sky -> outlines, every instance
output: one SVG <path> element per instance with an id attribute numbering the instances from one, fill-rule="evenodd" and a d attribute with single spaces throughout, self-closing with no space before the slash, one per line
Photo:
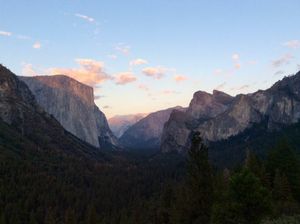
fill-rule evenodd
<path id="1" fill-rule="evenodd" d="M 241 93 L 249 93 L 270 87 L 273 83 L 300 70 L 300 15 L 300 0 L 150 0 L 25 0 L 0 0 L 0 62 L 18 75 L 28 76 L 43 75 L 65 74 L 93 87 L 95 96 L 95 102 L 108 118 L 116 115 L 142 113 L 147 113 L 179 105 L 187 107 L 194 93 L 199 90 L 211 92 L 215 89 L 234 95 Z"/>

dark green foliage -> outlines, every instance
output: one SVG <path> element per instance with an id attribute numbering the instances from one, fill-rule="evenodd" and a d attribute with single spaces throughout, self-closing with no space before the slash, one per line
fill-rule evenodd
<path id="1" fill-rule="evenodd" d="M 263 187 L 259 179 L 250 171 L 246 168 L 245 168 L 231 177 L 227 194 L 225 197 L 223 202 L 219 202 L 216 206 L 214 212 L 213 223 L 231 223 L 252 224 L 259 223 L 264 216 L 270 214 L 271 208 L 271 198 L 266 188 Z"/>
<path id="2" fill-rule="evenodd" d="M 268 157 L 263 157 L 254 153 L 262 146 L 254 144 L 246 150 L 243 159 L 245 163 L 237 169 L 212 170 L 208 161 L 208 149 L 202 142 L 199 134 L 194 136 L 187 162 L 179 155 L 175 153 L 152 155 L 141 155 L 117 152 L 111 153 L 97 153 L 96 151 L 79 153 L 65 153 L 55 144 L 47 142 L 42 146 L 32 139 L 25 137 L 13 128 L 0 121 L 0 224 L 20 223 L 25 224 L 47 223 L 110 224 L 175 224 L 188 223 L 251 224 L 260 223 L 263 218 L 273 220 L 264 223 L 297 223 L 295 214 L 299 214 L 299 180 L 300 176 L 298 154 L 292 149 L 297 148 L 291 139 L 272 148 Z M 279 218 L 283 215 L 295 216 Z M 74 146 L 81 143 L 77 142 Z"/>
<path id="3" fill-rule="evenodd" d="M 187 174 L 185 183 L 179 192 L 180 194 L 177 201 L 176 206 L 175 212 L 177 213 L 175 216 L 176 223 L 209 223 L 210 221 L 212 202 L 213 204 L 213 195 L 212 176 L 211 169 L 210 165 L 208 161 L 208 149 L 203 143 L 199 132 L 196 132 L 192 137 L 192 144 L 189 152 L 187 166 Z"/>

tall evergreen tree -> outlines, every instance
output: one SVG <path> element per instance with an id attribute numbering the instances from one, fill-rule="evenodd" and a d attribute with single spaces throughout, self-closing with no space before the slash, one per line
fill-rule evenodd
<path id="1" fill-rule="evenodd" d="M 212 176 L 211 169 L 210 165 L 208 161 L 208 148 L 204 145 L 199 131 L 192 134 L 192 142 L 191 147 L 188 153 L 187 171 L 187 175 L 185 184 L 182 188 L 179 198 L 177 202 L 177 218 L 176 223 L 189 223 L 187 224 L 198 223 L 200 224 L 205 223 L 209 223 L 210 221 L 213 199 Z"/>

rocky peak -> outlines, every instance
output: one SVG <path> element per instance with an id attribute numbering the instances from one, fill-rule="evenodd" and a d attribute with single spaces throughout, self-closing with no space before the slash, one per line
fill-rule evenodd
<path id="1" fill-rule="evenodd" d="M 216 101 L 226 105 L 226 104 L 230 104 L 233 101 L 234 97 L 233 97 L 228 94 L 218 90 L 213 90 L 213 96 Z"/>
<path id="2" fill-rule="evenodd" d="M 226 110 L 227 106 L 232 100 L 233 98 L 227 94 L 215 90 L 213 94 L 210 94 L 206 92 L 200 91 L 194 93 L 193 97 L 187 110 L 188 117 L 191 117 L 191 119 L 206 119 L 212 117 L 214 117 L 219 114 Z"/>

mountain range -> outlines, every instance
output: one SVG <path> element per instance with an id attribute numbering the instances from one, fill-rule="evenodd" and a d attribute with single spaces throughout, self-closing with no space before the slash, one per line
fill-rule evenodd
<path id="1" fill-rule="evenodd" d="M 165 125 L 162 135 L 161 148 L 162 152 L 177 151 L 185 151 L 189 146 L 189 135 L 194 131 L 200 131 L 204 139 L 210 142 L 218 142 L 240 134 L 250 128 L 255 124 L 259 124 L 266 122 L 267 131 L 274 131 L 279 130 L 283 126 L 290 125 L 298 122 L 300 117 L 300 71 L 297 74 L 286 77 L 276 83 L 270 88 L 266 90 L 260 90 L 254 93 L 248 94 L 240 94 L 234 97 L 228 95 L 219 91 L 215 91 L 211 94 L 203 92 L 196 92 L 186 112 L 178 111 L 173 111 Z"/>
<path id="2" fill-rule="evenodd" d="M 279 131 L 284 127 L 297 123 L 300 117 L 300 72 L 294 75 L 288 76 L 275 83 L 271 88 L 248 94 L 240 94 L 236 96 L 231 96 L 223 92 L 214 90 L 212 94 L 201 91 L 195 92 L 187 109 L 179 106 L 151 113 L 147 115 L 141 114 L 115 117 L 110 119 L 109 123 L 119 138 L 115 137 L 109 126 L 105 116 L 94 103 L 93 88 L 83 84 L 73 79 L 63 75 L 26 77 L 18 77 L 1 65 L 1 110 L 0 114 L 2 121 L 15 127 L 25 135 L 31 136 L 42 135 L 46 136 L 51 134 L 48 140 L 61 133 L 78 142 L 79 138 L 87 146 L 93 149 L 122 149 L 126 150 L 135 149 L 141 150 L 146 149 L 154 149 L 159 150 L 163 153 L 174 152 L 185 152 L 189 148 L 191 132 L 200 131 L 207 144 L 218 145 L 218 142 L 226 141 L 239 136 L 259 125 L 263 125 L 267 132 Z M 31 127 L 31 126 L 40 127 L 35 132 Z M 54 128 L 46 127 L 50 123 Z M 62 139 L 61 134 L 55 139 Z M 55 129 L 61 130 L 54 133 Z M 41 121 L 36 123 L 36 119 Z"/>
<path id="3" fill-rule="evenodd" d="M 146 113 L 137 113 L 139 114 L 121 115 L 117 115 L 108 119 L 108 122 L 111 129 L 115 136 L 119 138 L 120 137 L 124 134 L 125 131 L 129 129 L 132 125 L 136 123 L 147 115 Z"/>

